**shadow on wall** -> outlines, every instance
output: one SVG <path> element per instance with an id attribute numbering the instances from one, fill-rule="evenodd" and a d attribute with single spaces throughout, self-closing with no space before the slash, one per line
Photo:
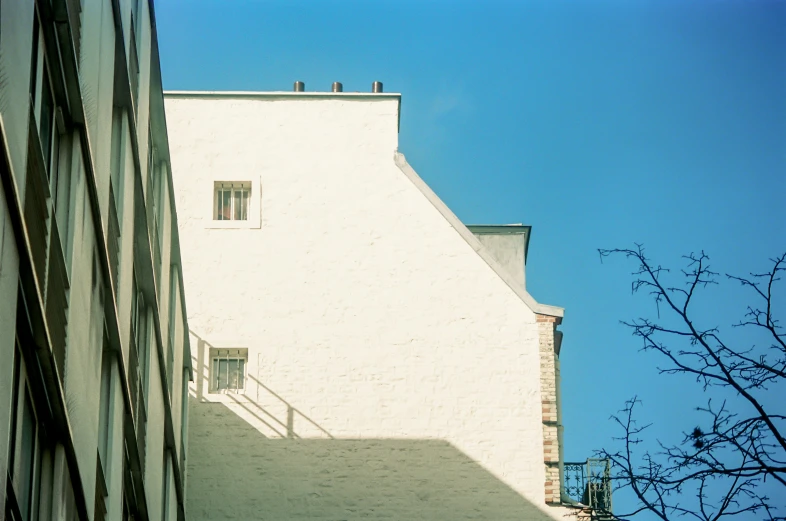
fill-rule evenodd
<path id="1" fill-rule="evenodd" d="M 207 364 L 202 358 L 209 344 L 197 336 L 199 344 L 197 361 L 197 391 L 189 397 L 188 471 L 186 496 L 188 518 L 193 521 L 226 519 L 287 521 L 376 519 L 448 521 L 461 520 L 514 521 L 550 519 L 545 513 L 447 441 L 432 439 L 335 439 L 272 390 L 255 380 L 271 408 L 229 394 L 230 402 L 202 402 Z M 295 430 L 295 417 L 311 433 L 318 432 L 319 436 L 301 437 Z M 271 430 L 267 435 L 259 430 L 260 421 Z"/>
<path id="2" fill-rule="evenodd" d="M 439 440 L 373 439 L 297 439 L 267 438 L 221 403 L 197 403 L 195 398 L 190 398 L 189 462 L 187 485 L 187 512 L 190 520 L 238 519 L 243 520 L 328 520 L 373 519 L 452 521 L 466 519 L 495 521 L 548 519 L 544 513 L 448 442 Z"/>
<path id="3" fill-rule="evenodd" d="M 263 436 L 286 438 L 301 438 L 302 436 L 296 432 L 295 425 L 305 426 L 311 437 L 334 438 L 331 434 L 321 426 L 297 409 L 287 401 L 247 371 L 245 378 L 248 382 L 253 382 L 256 393 L 254 400 L 244 395 L 227 394 L 223 395 L 237 410 L 241 410 L 257 424 L 264 427 L 264 432 L 258 433 Z M 204 353 L 214 346 L 189 329 L 191 335 L 197 339 L 197 356 L 192 358 L 192 365 L 195 369 L 195 381 L 196 393 L 189 392 L 189 397 L 198 399 L 196 403 L 201 403 L 204 397 L 205 386 L 209 378 L 209 360 L 204 360 Z M 265 408 L 261 403 L 273 405 Z M 318 432 L 318 436 L 312 435 Z"/>

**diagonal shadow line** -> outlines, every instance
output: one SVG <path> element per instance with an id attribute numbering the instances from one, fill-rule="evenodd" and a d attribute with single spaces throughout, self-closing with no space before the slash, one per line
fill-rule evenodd
<path id="1" fill-rule="evenodd" d="M 246 375 L 247 379 L 252 381 L 259 387 L 284 404 L 287 409 L 287 421 L 283 422 L 271 413 L 251 400 L 243 401 L 230 394 L 224 394 L 229 398 L 271 429 L 282 437 L 303 439 L 294 430 L 294 420 L 295 414 L 319 430 L 331 439 L 335 439 L 333 435 L 315 421 L 293 406 L 285 399 L 258 379 L 252 375 Z M 196 386 L 196 397 L 201 400 L 204 396 L 204 374 L 210 369 L 203 361 L 205 347 L 210 348 L 216 347 L 189 328 L 189 333 L 196 337 L 198 346 L 197 357 L 192 356 L 192 363 L 196 368 L 197 377 Z M 286 430 L 286 437 L 274 427 L 247 406 L 252 405 Z"/>
<path id="2" fill-rule="evenodd" d="M 281 424 L 280 420 L 263 408 L 252 402 L 246 402 L 239 400 L 231 394 L 226 395 L 232 402 L 232 403 L 237 405 L 246 411 L 258 420 L 264 424 L 281 437 L 292 437 L 282 433 L 269 423 L 262 417 L 251 409 L 246 404 L 254 405 L 256 409 L 258 409 L 278 423 Z"/>
<path id="3" fill-rule="evenodd" d="M 298 409 L 294 407 L 287 401 L 253 376 L 247 376 L 247 378 L 255 382 L 259 386 L 278 399 L 287 406 L 288 411 L 292 411 L 292 413 L 297 413 L 302 418 L 318 429 L 331 439 L 335 438 L 325 429 L 309 417 L 304 414 Z M 290 428 L 288 425 L 279 422 L 285 427 Z"/>

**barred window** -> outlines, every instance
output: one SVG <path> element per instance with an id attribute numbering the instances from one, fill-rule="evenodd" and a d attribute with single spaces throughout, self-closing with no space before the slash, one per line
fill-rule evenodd
<path id="1" fill-rule="evenodd" d="M 249 206 L 251 187 L 251 182 L 216 182 L 214 193 L 214 220 L 248 220 Z"/>
<path id="2" fill-rule="evenodd" d="M 245 390 L 247 355 L 247 349 L 219 349 L 211 348 L 211 367 L 210 392 L 217 393 L 233 393 Z"/>

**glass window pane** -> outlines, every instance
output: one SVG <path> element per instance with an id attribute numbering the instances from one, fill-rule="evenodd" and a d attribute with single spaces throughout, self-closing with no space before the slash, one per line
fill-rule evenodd
<path id="1" fill-rule="evenodd" d="M 234 220 L 242 220 L 242 190 L 234 190 Z"/>
<path id="2" fill-rule="evenodd" d="M 31 494 L 32 494 L 32 481 L 34 473 L 34 467 L 36 428 L 35 420 L 30 397 L 26 391 L 24 397 L 20 450 L 19 493 L 19 506 L 24 520 L 29 519 Z"/>
<path id="3" fill-rule="evenodd" d="M 215 385 L 215 390 L 240 390 L 244 389 L 244 381 L 245 359 L 220 359 L 218 358 L 213 360 L 213 370 Z"/>
<path id="4" fill-rule="evenodd" d="M 216 360 L 216 368 L 217 366 L 216 375 L 216 389 L 219 390 L 224 389 L 224 386 L 222 384 L 223 360 Z"/>
<path id="5" fill-rule="evenodd" d="M 231 360 L 230 381 L 230 389 L 238 389 L 238 379 L 237 375 L 238 371 L 238 360 Z"/>
<path id="6" fill-rule="evenodd" d="M 108 351 L 105 350 L 102 361 L 102 369 L 100 399 L 100 410 L 99 415 L 100 419 L 99 430 L 99 452 L 104 472 L 108 473 L 109 433 L 109 428 L 111 409 L 111 393 L 112 361 Z M 107 343 L 106 336 L 104 342 Z"/>
<path id="7" fill-rule="evenodd" d="M 250 192 L 247 188 L 243 190 L 242 213 L 242 219 L 247 221 L 248 217 L 248 209 Z"/>
<path id="8" fill-rule="evenodd" d="M 58 207 L 58 185 L 60 141 L 60 136 L 53 124 L 53 135 L 51 147 L 51 156 L 50 173 L 52 198 L 56 210 Z"/>
<path id="9" fill-rule="evenodd" d="M 222 208 L 222 212 L 223 220 L 231 220 L 231 190 L 222 190 L 221 194 L 223 203 Z"/>
<path id="10" fill-rule="evenodd" d="M 33 41 L 32 48 L 31 83 L 30 87 L 31 95 L 31 100 L 34 106 L 37 99 L 37 83 L 38 63 L 40 30 L 38 20 L 38 16 L 33 16 Z"/>
<path id="11" fill-rule="evenodd" d="M 228 389 L 232 389 L 234 390 L 238 389 L 238 370 L 239 360 L 228 360 Z"/>
<path id="12" fill-rule="evenodd" d="M 52 139 L 53 129 L 54 107 L 54 102 L 50 86 L 46 72 L 46 61 L 44 67 L 44 74 L 42 80 L 42 90 L 43 90 L 41 106 L 40 136 L 42 151 L 43 151 L 48 174 L 51 170 Z"/>

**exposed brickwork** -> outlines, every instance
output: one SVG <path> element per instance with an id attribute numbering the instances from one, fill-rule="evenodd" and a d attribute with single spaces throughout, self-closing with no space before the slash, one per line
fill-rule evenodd
<path id="1" fill-rule="evenodd" d="M 555 334 L 556 328 L 561 322 L 561 318 L 544 315 L 536 315 L 539 332 L 540 373 L 544 448 L 545 480 L 545 499 L 547 503 L 560 503 L 560 487 L 558 429 L 557 392 L 556 371 Z"/>

